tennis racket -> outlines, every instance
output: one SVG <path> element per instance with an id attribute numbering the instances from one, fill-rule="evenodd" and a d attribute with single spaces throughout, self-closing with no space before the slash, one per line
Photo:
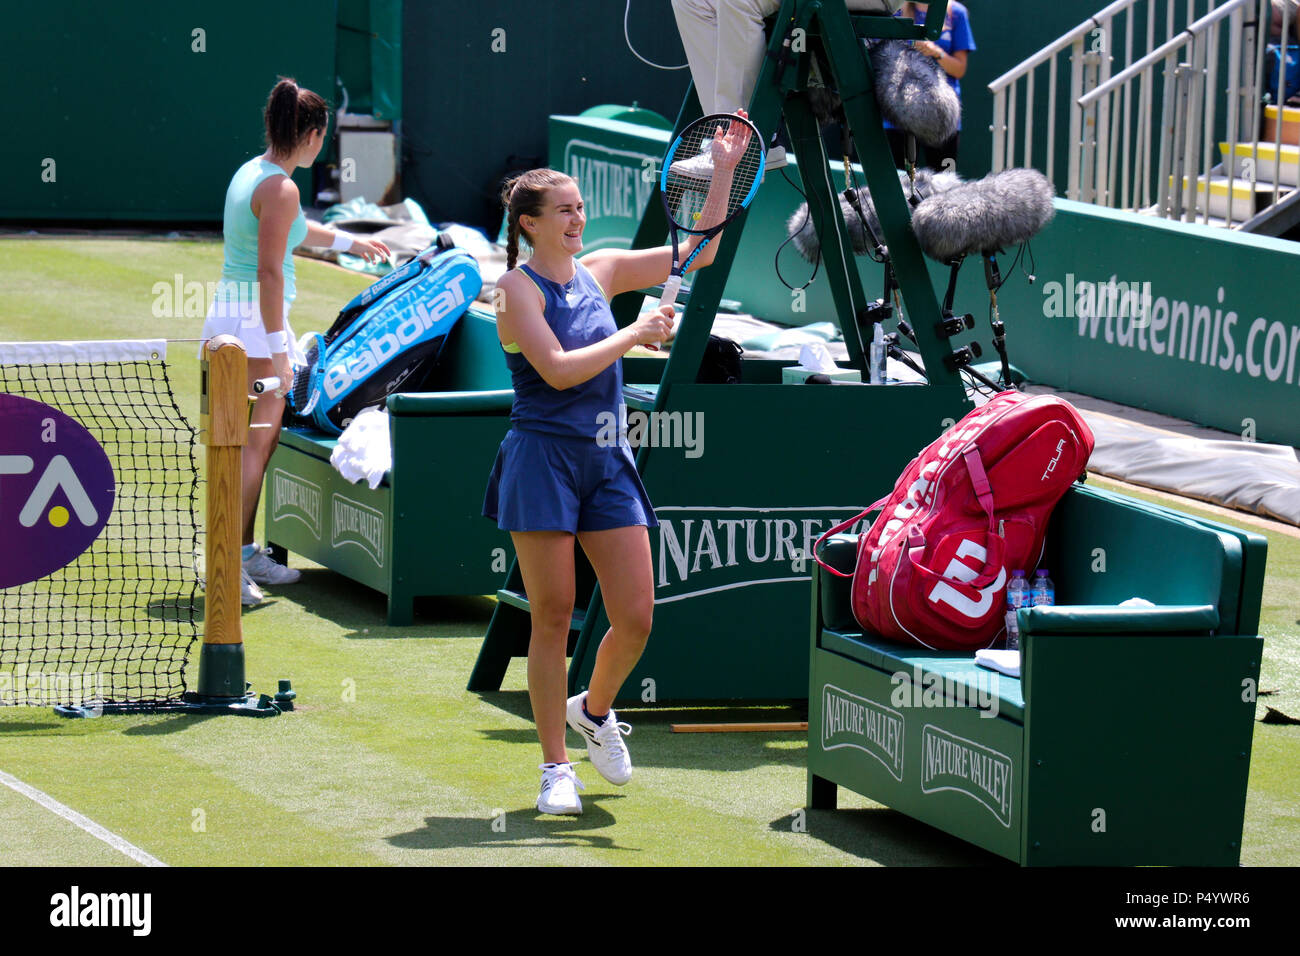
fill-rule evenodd
<path id="1" fill-rule="evenodd" d="M 661 197 L 670 226 L 673 252 L 672 269 L 665 284 L 660 306 L 674 306 L 679 292 L 683 275 L 707 244 L 752 201 L 757 192 L 765 165 L 765 150 L 761 134 L 748 120 L 736 114 L 711 114 L 693 122 L 672 142 L 665 157 L 660 178 Z M 683 260 L 682 256 L 683 236 L 700 235 L 700 240 Z"/>

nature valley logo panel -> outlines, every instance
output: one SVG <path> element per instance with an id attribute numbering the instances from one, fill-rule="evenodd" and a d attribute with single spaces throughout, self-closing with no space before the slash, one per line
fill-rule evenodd
<path id="1" fill-rule="evenodd" d="M 620 150 L 582 139 L 571 139 L 564 148 L 563 170 L 577 182 L 582 192 L 591 240 L 585 243 L 586 251 L 607 246 L 627 247 L 627 237 L 635 232 L 658 179 L 656 168 L 657 157 L 633 150 Z"/>
<path id="2" fill-rule="evenodd" d="M 904 718 L 900 712 L 853 694 L 833 685 L 827 684 L 823 688 L 822 703 L 821 744 L 823 752 L 850 746 L 869 754 L 879 760 L 896 780 L 901 782 L 903 773 L 903 742 Z"/>
<path id="3" fill-rule="evenodd" d="M 331 521 L 331 546 L 337 549 L 346 546 L 358 547 L 371 557 L 379 568 L 384 568 L 384 553 L 385 521 L 382 512 L 335 492 L 332 496 Z"/>
<path id="4" fill-rule="evenodd" d="M 1013 765 L 1008 756 L 974 741 L 963 738 L 932 725 L 926 725 L 923 729 L 921 754 L 922 792 L 927 794 L 947 790 L 964 793 L 989 809 L 1004 827 L 1010 827 L 1013 786 Z"/>
<path id="5" fill-rule="evenodd" d="M 655 509 L 660 526 L 655 545 L 655 604 L 671 603 L 713 593 L 758 585 L 810 581 L 813 545 L 823 532 L 862 510 L 851 506 L 826 506 L 785 508 L 661 506 Z"/>
<path id="6" fill-rule="evenodd" d="M 272 474 L 273 505 L 272 521 L 296 520 L 304 524 L 316 540 L 320 541 L 322 494 L 320 486 L 276 467 Z"/>

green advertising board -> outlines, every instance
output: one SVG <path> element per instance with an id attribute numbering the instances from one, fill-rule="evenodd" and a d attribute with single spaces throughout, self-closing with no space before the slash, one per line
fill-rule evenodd
<path id="1" fill-rule="evenodd" d="M 1197 422 L 1240 435 L 1244 440 L 1300 445 L 1300 328 L 1295 301 L 1295 278 L 1300 270 L 1300 247 L 1291 242 L 1187 223 L 1175 223 L 1058 199 L 1056 220 L 1033 242 L 1035 283 L 1010 281 L 998 298 L 1014 362 L 1036 381 Z M 986 296 L 978 270 L 970 269 L 964 279 L 962 302 Z"/>

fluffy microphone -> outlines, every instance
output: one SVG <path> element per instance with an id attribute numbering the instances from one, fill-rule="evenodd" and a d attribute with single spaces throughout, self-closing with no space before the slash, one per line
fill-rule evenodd
<path id="1" fill-rule="evenodd" d="M 884 236 L 870 193 L 865 186 L 853 190 L 866 222 L 866 226 L 846 197 L 840 193 L 839 200 L 842 214 L 847 227 L 854 255 L 864 255 L 874 250 L 876 244 L 871 238 L 872 233 L 883 242 Z M 805 202 L 797 208 L 787 222 L 787 230 L 795 247 L 808 262 L 815 262 L 820 254 L 819 239 L 808 214 L 808 207 Z M 956 187 L 963 182 L 957 174 L 948 171 L 936 172 L 919 167 L 916 172 L 915 195 L 921 200 Z M 909 180 L 905 171 L 899 171 L 899 179 L 905 193 L 909 190 Z M 822 223 L 823 230 L 831 228 L 831 223 Z"/>
<path id="2" fill-rule="evenodd" d="M 912 212 L 912 227 L 923 251 L 936 260 L 946 263 L 966 254 L 990 252 L 1025 242 L 1039 232 L 1054 215 L 1054 189 L 1044 175 L 1033 169 L 1009 169 L 926 198 Z"/>
<path id="3" fill-rule="evenodd" d="M 925 55 L 904 40 L 883 40 L 868 43 L 875 75 L 877 102 L 886 119 L 896 127 L 911 132 L 921 142 L 930 146 L 940 146 L 958 132 L 961 113 L 960 101 L 935 59 Z"/>
<path id="4" fill-rule="evenodd" d="M 906 40 L 874 40 L 867 43 L 875 78 L 876 103 L 885 117 L 894 126 L 909 132 L 926 145 L 939 147 L 959 131 L 961 103 L 954 89 L 950 86 L 936 60 L 919 52 Z M 819 83 L 810 83 L 806 90 L 809 104 L 821 127 L 844 121 L 842 102 L 837 92 Z"/>

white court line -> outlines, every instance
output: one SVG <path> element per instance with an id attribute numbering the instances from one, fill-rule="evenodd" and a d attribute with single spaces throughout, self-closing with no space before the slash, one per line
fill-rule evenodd
<path id="1" fill-rule="evenodd" d="M 163 867 L 168 865 L 81 814 L 0 769 L 0 782 L 21 795 L 25 796 L 144 866 Z"/>

